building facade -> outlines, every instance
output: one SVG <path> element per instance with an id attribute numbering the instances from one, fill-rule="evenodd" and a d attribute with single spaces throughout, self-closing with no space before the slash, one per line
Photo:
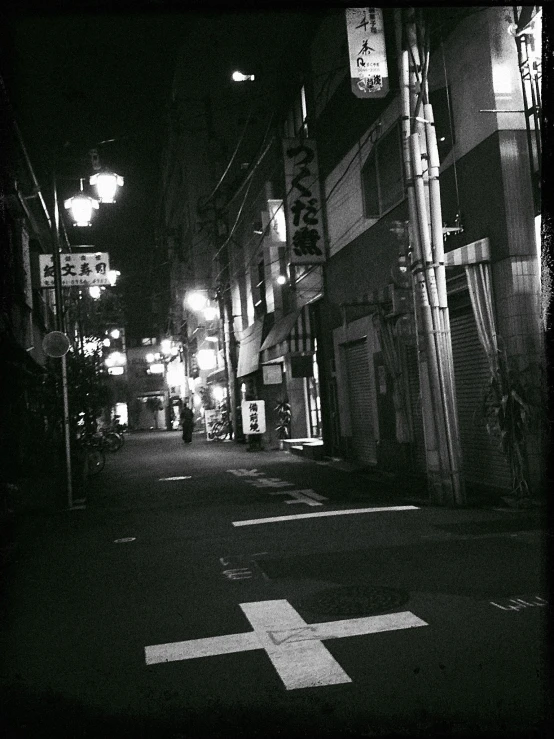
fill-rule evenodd
<path id="1" fill-rule="evenodd" d="M 26 481 L 36 477 L 43 477 L 56 472 L 56 462 L 52 459 L 54 448 L 47 415 L 49 410 L 43 389 L 47 360 L 42 347 L 44 335 L 55 328 L 53 291 L 41 291 L 38 267 L 38 255 L 51 251 L 50 221 L 47 209 L 5 88 L 0 77 L 0 146 L 2 161 L 0 168 L 0 226 L 2 230 L 0 257 L 0 293 L 1 307 L 0 340 L 1 444 L 3 451 L 2 482 L 26 488 Z"/>
<path id="2" fill-rule="evenodd" d="M 207 199 L 214 212 L 211 234 L 187 270 L 190 279 L 196 264 L 213 264 L 202 276 L 203 286 L 216 290 L 220 298 L 221 336 L 227 352 L 226 372 L 234 384 L 233 404 L 245 399 L 265 400 L 268 413 L 267 445 L 274 448 L 284 434 L 311 454 L 318 439 L 326 453 L 382 469 L 425 476 L 429 472 L 432 416 L 426 401 L 426 380 L 422 373 L 422 331 L 417 306 L 413 211 L 410 207 L 402 86 L 402 52 L 408 15 L 386 9 L 382 11 L 389 83 L 387 94 L 363 99 L 353 94 L 345 10 L 333 9 L 319 15 L 285 92 L 273 107 L 272 122 L 253 155 L 242 156 L 242 142 L 249 139 L 248 122 L 227 140 L 227 157 L 207 159 L 216 176 L 205 179 L 207 192 L 225 182 L 222 203 Z M 452 422 L 462 485 L 473 491 L 507 493 L 519 485 L 518 472 L 534 487 L 540 486 L 544 457 L 540 429 L 520 425 L 525 441 L 501 447 L 502 428 L 492 429 L 503 401 L 517 385 L 528 407 L 539 407 L 544 356 L 544 314 L 541 309 L 540 196 L 540 136 L 537 112 L 540 101 L 540 7 L 525 12 L 505 6 L 418 10 L 413 22 L 425 39 L 423 63 L 408 68 L 433 114 L 440 165 L 439 178 L 442 225 L 440 262 L 433 269 L 444 270 L 446 290 L 444 312 L 448 373 L 452 380 Z M 171 145 L 171 162 L 188 161 L 178 135 Z M 428 193 L 433 179 L 424 155 L 422 181 Z M 291 419 L 283 432 L 279 410 L 287 402 Z M 185 224 L 191 233 L 198 234 L 198 213 Z M 182 275 L 174 284 L 186 290 L 187 278 Z M 205 130 L 195 141 L 211 142 Z M 175 181 L 168 178 L 168 191 L 175 192 Z M 191 213 L 194 199 L 183 199 Z M 190 347 L 190 328 L 184 342 Z"/>

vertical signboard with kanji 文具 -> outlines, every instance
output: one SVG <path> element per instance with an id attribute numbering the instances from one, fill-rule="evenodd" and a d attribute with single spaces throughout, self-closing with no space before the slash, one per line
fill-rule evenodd
<path id="1" fill-rule="evenodd" d="M 60 254 L 61 270 L 61 282 L 63 287 L 79 286 L 80 287 L 109 285 L 109 253 L 97 253 L 69 254 Z M 54 287 L 54 267 L 52 254 L 39 255 L 40 277 L 40 287 Z"/>
<path id="2" fill-rule="evenodd" d="M 321 205 L 317 154 L 315 141 L 310 139 L 283 139 L 283 147 L 285 168 L 287 240 L 290 247 L 290 264 L 317 264 L 325 261 L 325 254 L 323 224 L 323 216 Z"/>
<path id="3" fill-rule="evenodd" d="M 381 8 L 371 7 L 367 8 L 346 8 L 346 17 L 347 33 L 349 50 L 351 85 L 353 93 L 359 98 L 368 99 L 384 97 L 389 92 L 389 84 L 383 18 L 383 12 Z"/>
<path id="4" fill-rule="evenodd" d="M 265 401 L 257 400 L 251 400 L 247 401 L 243 401 L 241 406 L 242 416 L 242 422 L 244 434 L 251 435 L 263 434 L 266 430 L 265 407 Z"/>

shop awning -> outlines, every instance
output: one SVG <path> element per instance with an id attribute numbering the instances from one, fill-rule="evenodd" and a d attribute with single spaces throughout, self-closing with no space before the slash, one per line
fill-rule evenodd
<path id="1" fill-rule="evenodd" d="M 242 377 L 257 371 L 259 366 L 259 357 L 263 326 L 263 320 L 259 319 L 241 333 L 238 361 L 237 377 Z"/>
<path id="2" fill-rule="evenodd" d="M 268 349 L 286 340 L 289 336 L 294 326 L 301 311 L 301 309 L 297 309 L 297 310 L 287 314 L 278 320 L 271 329 L 268 334 L 261 347 L 261 351 Z"/>
<path id="3" fill-rule="evenodd" d="M 264 363 L 274 359 L 277 354 L 299 353 L 303 354 L 313 352 L 314 346 L 310 319 L 309 304 L 285 315 L 274 324 L 261 347 L 261 351 L 265 351 Z"/>
<path id="4" fill-rule="evenodd" d="M 490 261 L 490 242 L 488 238 L 484 238 L 445 253 L 444 258 L 445 267 L 462 266 Z"/>

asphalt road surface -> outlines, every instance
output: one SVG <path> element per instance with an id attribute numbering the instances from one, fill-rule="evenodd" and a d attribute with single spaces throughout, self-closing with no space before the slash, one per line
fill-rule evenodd
<path id="1" fill-rule="evenodd" d="M 2 611 L 2 709 L 6 737 L 177 737 L 474 736 L 546 736 L 550 716 L 548 623 L 549 595 L 545 577 L 547 532 L 538 510 L 446 509 L 414 504 L 410 489 L 392 489 L 335 464 L 310 461 L 285 452 L 253 451 L 232 442 L 208 442 L 196 433 L 192 445 L 184 445 L 178 432 L 154 432 L 130 435 L 121 451 L 109 456 L 104 472 L 91 480 L 85 502 L 77 510 L 23 517 L 18 523 L 16 547 L 6 573 Z"/>

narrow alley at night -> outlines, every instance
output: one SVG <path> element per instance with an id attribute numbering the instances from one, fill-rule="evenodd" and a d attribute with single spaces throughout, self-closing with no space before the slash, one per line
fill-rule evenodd
<path id="1" fill-rule="evenodd" d="M 0 569 L 2 580 L 0 710 L 6 737 L 152 737 L 156 739 L 443 736 L 546 737 L 551 720 L 551 650 L 548 644 L 551 458 L 549 214 L 542 201 L 543 144 L 551 67 L 542 49 L 553 20 L 550 6 L 269 7 L 258 9 L 122 1 L 104 10 L 84 0 L 78 5 L 25 3 L 0 10 L 1 287 L 0 362 Z"/>

